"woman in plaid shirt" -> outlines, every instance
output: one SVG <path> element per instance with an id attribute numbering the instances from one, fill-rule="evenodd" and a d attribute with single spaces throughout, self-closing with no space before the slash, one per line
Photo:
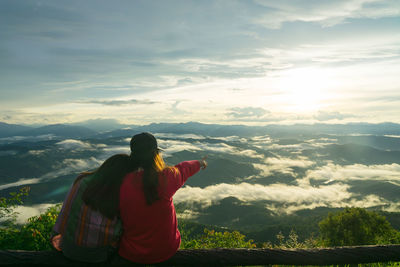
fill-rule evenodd
<path id="1" fill-rule="evenodd" d="M 99 169 L 93 172 L 86 172 L 78 176 L 67 195 L 53 230 L 56 234 L 52 239 L 53 246 L 67 257 L 74 260 L 89 262 L 101 262 L 107 260 L 108 255 L 116 249 L 122 230 L 118 212 L 119 198 L 119 187 L 124 176 L 129 171 L 130 161 L 130 156 L 123 154 L 119 154 L 111 157 L 102 164 Z"/>

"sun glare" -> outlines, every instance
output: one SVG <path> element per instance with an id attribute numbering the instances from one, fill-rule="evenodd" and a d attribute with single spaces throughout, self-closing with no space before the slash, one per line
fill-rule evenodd
<path id="1" fill-rule="evenodd" d="M 278 79 L 278 86 L 282 93 L 282 100 L 285 104 L 285 109 L 290 112 L 299 112 L 304 113 L 316 111 L 326 106 L 326 102 L 324 103 L 330 96 L 330 89 L 333 85 L 332 75 L 326 70 L 311 68 L 303 68 L 299 69 L 295 69 L 284 72 Z"/>

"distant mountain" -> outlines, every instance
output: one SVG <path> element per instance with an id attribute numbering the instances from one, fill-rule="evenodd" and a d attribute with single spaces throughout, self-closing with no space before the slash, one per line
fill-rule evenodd
<path id="1" fill-rule="evenodd" d="M 103 132 L 110 131 L 124 128 L 129 126 L 120 123 L 115 119 L 102 119 L 98 118 L 100 119 L 93 119 L 71 124 L 73 126 L 82 126 L 98 132 Z"/>
<path id="2" fill-rule="evenodd" d="M 128 127 L 126 128 L 109 131 L 98 133 L 95 137 L 96 139 L 100 139 L 118 137 L 131 137 L 133 134 L 138 133 L 145 131 L 150 131 L 145 129 L 140 129 L 133 127 Z"/>
<path id="3" fill-rule="evenodd" d="M 363 136 L 336 136 L 335 138 L 337 139 L 339 144 L 346 144 L 350 143 L 370 146 L 381 150 L 400 150 L 400 138 L 396 137 L 387 136 L 371 135 L 367 135 Z"/>
<path id="4" fill-rule="evenodd" d="M 9 124 L 2 122 L 0 122 L 0 137 L 5 137 L 17 135 L 19 133 L 31 129 L 31 127 L 19 125 L 13 124 Z"/>
<path id="5" fill-rule="evenodd" d="M 400 135 L 400 124 L 392 123 L 381 123 L 377 124 L 365 123 L 349 123 L 347 124 L 309 124 L 281 125 L 272 125 L 266 126 L 270 133 L 283 134 L 297 133 L 306 134 L 332 134 L 341 135 L 358 134 L 381 135 Z"/>
<path id="6" fill-rule="evenodd" d="M 205 124 L 196 122 L 178 123 L 154 123 L 147 125 L 124 125 L 113 119 L 95 119 L 71 124 L 58 124 L 39 127 L 29 127 L 4 123 L 0 123 L 0 137 L 19 135 L 23 136 L 45 134 L 52 134 L 63 137 L 78 137 L 83 138 L 95 135 L 97 131 L 97 138 L 125 136 L 130 135 L 135 132 L 147 131 L 157 133 L 190 134 L 209 136 L 237 136 L 248 137 L 264 135 L 281 138 L 292 138 L 310 136 L 314 136 L 318 134 L 351 135 L 400 135 L 400 124 L 392 123 L 382 123 L 378 124 L 362 123 L 336 124 L 314 124 L 276 125 L 278 124 L 263 126 L 229 125 L 213 124 Z M 376 147 L 381 145 L 385 140 L 381 137 L 381 140 L 373 145 Z M 385 144 L 387 149 L 398 149 L 389 144 Z"/>
<path id="7" fill-rule="evenodd" d="M 153 123 L 148 125 L 142 126 L 134 126 L 135 130 L 140 131 L 145 131 L 161 133 L 188 134 L 192 134 L 208 136 L 250 136 L 263 135 L 267 134 L 268 127 L 264 126 L 257 126 L 235 125 L 206 124 L 195 122 L 188 122 L 186 123 Z"/>
<path id="8" fill-rule="evenodd" d="M 317 158 L 319 157 L 333 162 L 336 164 L 344 165 L 349 164 L 363 164 L 367 165 L 376 164 L 390 164 L 395 163 L 400 164 L 400 151 L 389 151 L 379 150 L 368 146 L 355 144 L 347 144 L 341 145 L 337 144 L 333 144 L 325 147 L 311 150 L 304 150 L 301 154 L 310 158 Z"/>
<path id="9" fill-rule="evenodd" d="M 145 130 L 153 132 L 167 133 L 184 134 L 190 133 L 195 134 L 211 136 L 230 136 L 234 135 L 246 137 L 269 134 L 275 136 L 284 137 L 301 135 L 330 134 L 344 135 L 355 134 L 388 135 L 400 135 L 400 124 L 390 123 L 382 123 L 378 124 L 362 123 L 336 124 L 314 124 L 276 125 L 278 124 L 263 126 L 229 125 L 211 124 L 206 124 L 195 122 L 189 122 L 185 123 L 154 123 L 144 126 L 135 127 L 139 130 Z"/>
<path id="10" fill-rule="evenodd" d="M 356 135 L 380 135 L 382 140 L 375 144 L 375 147 L 384 144 L 387 149 L 397 149 L 387 140 L 383 140 L 383 135 L 400 135 L 400 124 L 389 123 L 373 124 L 364 123 L 342 124 L 318 124 L 308 125 L 304 124 L 286 125 L 251 126 L 243 125 L 234 125 L 206 124 L 195 122 L 189 122 L 185 123 L 154 123 L 147 125 L 132 125 L 128 126 L 124 125 L 117 129 L 110 129 L 110 131 L 103 132 L 97 135 L 96 138 L 102 138 L 126 136 L 130 136 L 135 133 L 146 131 L 154 133 L 190 134 L 214 137 L 236 136 L 245 137 L 249 137 L 269 135 L 275 138 L 298 138 L 302 139 L 306 137 L 314 137 L 317 135 L 339 135 L 343 136 Z M 93 129 L 106 129 L 107 120 L 104 125 L 97 127 L 91 126 L 88 123 L 86 126 Z M 114 123 L 112 127 L 117 127 L 118 123 Z M 103 122 L 99 121 L 100 125 Z M 79 125 L 85 125 L 84 123 Z"/>
<path id="11" fill-rule="evenodd" d="M 74 126 L 62 124 L 53 124 L 55 125 L 50 125 L 44 126 L 37 128 L 24 131 L 18 134 L 26 137 L 27 136 L 50 135 L 54 135 L 59 137 L 68 138 L 84 138 L 94 136 L 97 132 L 88 128 L 81 126 Z"/>

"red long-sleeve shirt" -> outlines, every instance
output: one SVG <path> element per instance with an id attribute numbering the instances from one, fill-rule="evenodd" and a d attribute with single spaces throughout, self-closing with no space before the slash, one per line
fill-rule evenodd
<path id="1" fill-rule="evenodd" d="M 143 171 L 139 171 L 127 174 L 122 184 L 120 191 L 120 214 L 123 225 L 123 233 L 120 242 L 119 255 L 134 262 L 149 264 L 164 261 L 173 256 L 180 246 L 181 238 L 177 226 L 176 212 L 173 203 L 172 198 L 175 193 L 185 182 L 188 178 L 198 172 L 200 168 L 200 162 L 196 160 L 182 162 L 175 166 L 175 170 L 165 169 L 159 176 L 159 185 L 158 190 L 160 199 L 151 205 L 147 205 L 142 187 L 142 179 Z"/>

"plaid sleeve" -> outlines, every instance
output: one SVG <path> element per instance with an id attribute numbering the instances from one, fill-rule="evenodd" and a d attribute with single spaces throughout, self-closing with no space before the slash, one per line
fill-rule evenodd
<path id="1" fill-rule="evenodd" d="M 80 181 L 78 181 L 77 182 L 73 184 L 68 193 L 64 201 L 60 212 L 58 216 L 55 224 L 53 228 L 53 231 L 58 234 L 64 234 L 67 220 L 71 209 L 71 205 L 77 194 L 80 185 Z"/>

